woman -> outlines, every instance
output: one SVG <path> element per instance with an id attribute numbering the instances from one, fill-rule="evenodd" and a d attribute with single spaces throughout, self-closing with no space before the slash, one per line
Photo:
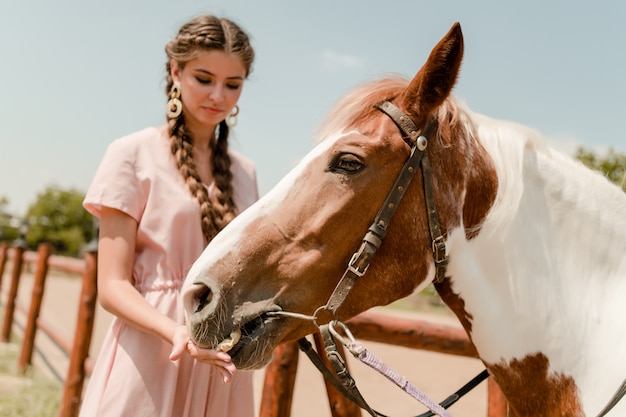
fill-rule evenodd
<path id="1" fill-rule="evenodd" d="M 209 241 L 236 215 L 258 199 L 255 168 L 248 159 L 228 148 L 228 132 L 239 111 L 237 104 L 245 80 L 250 73 L 254 52 L 244 31 L 230 20 L 211 16 L 200 16 L 183 25 L 174 39 L 166 45 L 167 61 L 167 126 L 147 128 L 116 140 L 109 146 L 85 198 L 84 207 L 100 219 L 98 278 L 99 300 L 103 307 L 116 316 L 104 341 L 84 397 L 81 412 L 82 417 L 111 416 L 168 416 L 253 416 L 252 373 L 236 372 L 228 353 L 199 348 L 189 338 L 184 322 L 183 308 L 179 301 L 179 291 L 187 271 Z"/>

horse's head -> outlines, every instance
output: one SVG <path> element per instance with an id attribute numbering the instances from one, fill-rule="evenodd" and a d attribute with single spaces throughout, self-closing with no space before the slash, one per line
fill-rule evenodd
<path id="1" fill-rule="evenodd" d="M 321 129 L 319 143 L 278 185 L 225 228 L 209 245 L 190 270 L 182 290 L 190 335 L 199 345 L 213 348 L 232 333 L 242 332 L 241 339 L 230 352 L 234 362 L 240 368 L 260 367 L 270 360 L 273 348 L 280 343 L 299 338 L 316 330 L 312 321 L 272 313 L 280 311 L 311 315 L 326 303 L 393 185 L 410 152 L 409 142 L 391 119 L 374 106 L 386 101 L 393 102 L 421 130 L 430 118 L 437 120 L 428 148 L 432 167 L 437 206 L 443 229 L 461 224 L 476 225 L 483 213 L 462 210 L 468 185 L 468 143 L 473 140 L 468 127 L 448 97 L 457 78 L 463 54 L 463 40 L 459 24 L 455 24 L 448 33 L 435 47 L 424 65 L 410 82 L 399 78 L 382 80 L 362 86 L 338 102 Z M 357 281 L 338 312 L 339 319 L 347 319 L 373 306 L 387 304 L 431 282 L 435 271 L 421 172 L 417 172 L 394 216 L 382 245 L 366 274 Z M 321 322 L 333 318 L 323 314 L 316 318 Z"/>

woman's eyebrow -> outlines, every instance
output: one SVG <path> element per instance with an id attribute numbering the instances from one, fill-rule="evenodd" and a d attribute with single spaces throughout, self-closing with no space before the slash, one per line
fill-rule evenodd
<path id="1" fill-rule="evenodd" d="M 200 72 L 205 74 L 208 75 L 214 76 L 216 75 L 207 70 L 203 69 L 195 69 L 196 72 Z M 226 79 L 235 80 L 244 80 L 244 77 L 240 76 L 232 76 L 230 77 L 226 77 Z"/>

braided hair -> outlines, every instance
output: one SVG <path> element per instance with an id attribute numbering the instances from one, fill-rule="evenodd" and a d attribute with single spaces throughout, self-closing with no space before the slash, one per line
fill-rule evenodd
<path id="1" fill-rule="evenodd" d="M 228 140 L 229 128 L 225 121 L 221 121 L 216 130 L 216 137 L 211 141 L 213 176 L 215 183 L 217 201 L 212 201 L 198 174 L 193 158 L 192 138 L 186 128 L 184 114 L 181 113 L 178 117 L 168 119 L 168 130 L 171 142 L 171 150 L 176 160 L 177 166 L 185 181 L 190 192 L 198 201 L 200 205 L 202 231 L 207 243 L 234 218 L 236 209 L 233 199 L 232 176 L 230 169 L 231 162 L 228 153 Z M 166 94 L 170 93 L 173 83 L 170 61 L 175 60 L 181 68 L 188 62 L 196 58 L 200 53 L 210 50 L 218 50 L 237 55 L 241 60 L 246 70 L 246 77 L 250 73 L 254 56 L 254 52 L 247 35 L 240 27 L 230 20 L 209 15 L 202 15 L 191 20 L 182 26 L 175 38 L 164 47 L 168 58 L 166 65 Z"/>

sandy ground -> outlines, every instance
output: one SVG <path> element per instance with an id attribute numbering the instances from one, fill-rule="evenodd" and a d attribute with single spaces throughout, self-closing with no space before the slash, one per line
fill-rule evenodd
<path id="1" fill-rule="evenodd" d="M 483 369 L 482 365 L 478 360 L 410 349 L 371 342 L 362 342 L 367 349 L 410 381 L 413 385 L 435 400 L 440 401 L 459 388 Z M 385 378 L 365 365 L 350 357 L 348 361 L 350 371 L 364 397 L 372 407 L 385 414 L 396 417 L 413 416 L 426 410 L 422 405 Z M 78 277 L 59 274 L 51 271 L 48 278 L 40 317 L 56 329 L 69 341 L 73 334 L 76 323 L 81 282 Z M 301 352 L 299 361 L 292 407 L 292 417 L 331 417 L 322 376 Z M 54 377 L 63 379 L 67 371 L 68 360 L 66 355 L 40 331 L 35 342 L 43 355 L 36 355 L 33 363 Z M 454 417 L 485 416 L 487 403 L 486 383 L 484 382 L 449 409 Z M 98 306 L 90 354 L 92 358 L 96 357 L 112 316 Z M 446 314 L 407 313 L 382 307 L 376 311 L 413 317 L 429 321 L 460 327 L 456 319 Z M 26 271 L 22 276 L 18 294 L 19 302 L 24 308 L 28 308 L 32 292 L 32 275 Z M 255 398 L 258 411 L 264 376 L 264 370 L 255 371 Z M 10 277 L 10 269 L 6 268 L 2 284 L 2 300 L 6 298 Z M 18 310 L 16 331 L 24 318 Z"/>

